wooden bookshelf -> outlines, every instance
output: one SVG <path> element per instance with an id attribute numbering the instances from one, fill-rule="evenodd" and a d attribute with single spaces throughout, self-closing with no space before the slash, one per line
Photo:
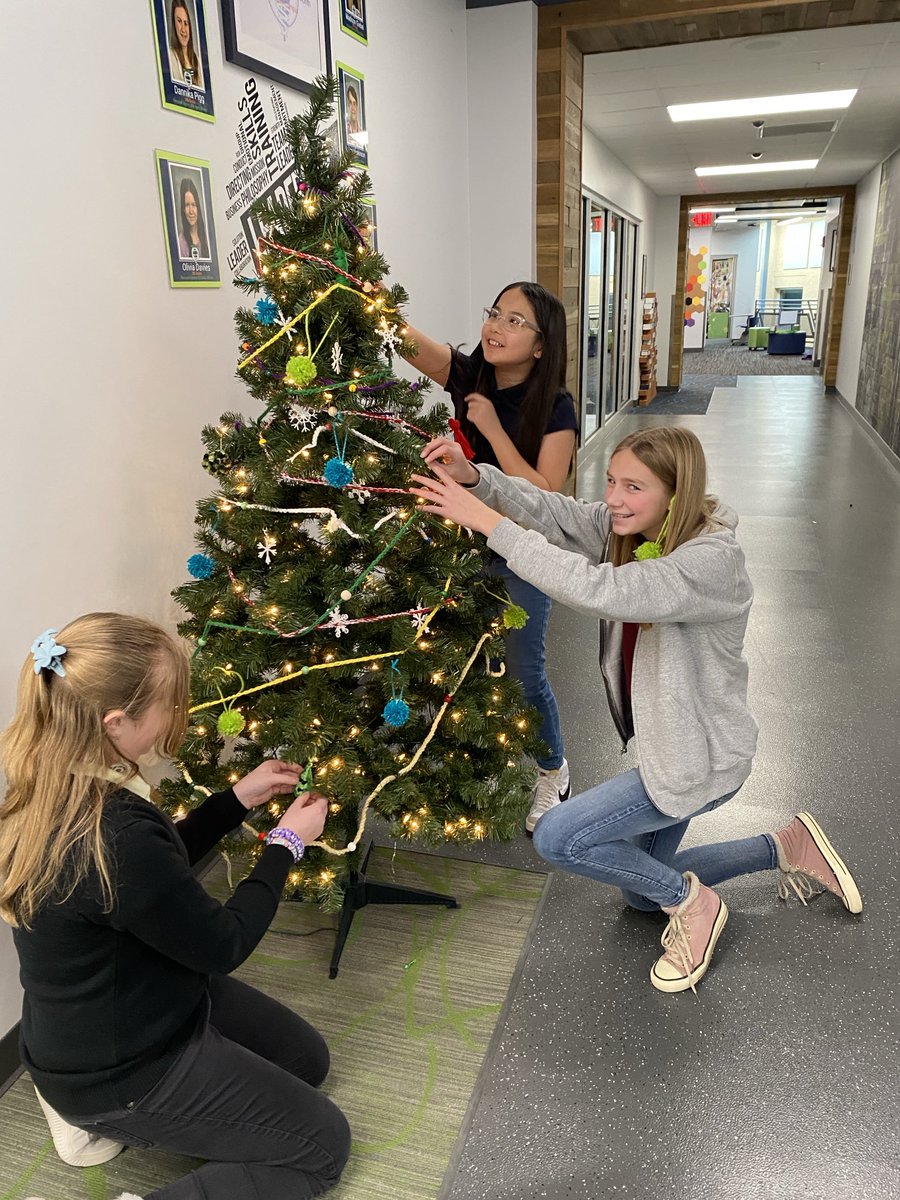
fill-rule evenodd
<path id="1" fill-rule="evenodd" d="M 657 394 L 657 334 L 658 312 L 657 297 L 655 293 L 645 293 L 642 302 L 642 332 L 639 362 L 640 372 L 639 394 L 638 401 L 639 405 L 648 405 Z"/>

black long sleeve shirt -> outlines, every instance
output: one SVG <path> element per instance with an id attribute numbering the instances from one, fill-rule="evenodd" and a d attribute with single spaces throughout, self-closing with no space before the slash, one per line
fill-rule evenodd
<path id="1" fill-rule="evenodd" d="M 116 891 L 112 911 L 105 911 L 96 874 L 90 873 L 67 900 L 43 905 L 30 928 L 13 930 L 24 993 L 20 1040 L 21 1057 L 42 1095 L 64 1115 L 82 1117 L 122 1107 L 144 1095 L 160 1079 L 205 1016 L 208 976 L 233 972 L 257 946 L 275 914 L 293 858 L 287 847 L 271 845 L 224 905 L 206 892 L 190 869 L 222 836 L 239 826 L 248 813 L 231 789 L 213 795 L 177 824 L 153 804 L 125 790 L 116 790 L 106 801 L 102 825 Z"/>

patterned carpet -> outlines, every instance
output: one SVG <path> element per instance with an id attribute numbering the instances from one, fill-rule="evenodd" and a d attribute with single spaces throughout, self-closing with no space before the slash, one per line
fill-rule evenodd
<path id="1" fill-rule="evenodd" d="M 765 350 L 751 350 L 745 345 L 733 346 L 727 341 L 708 342 L 703 351 L 689 351 L 684 354 L 683 367 L 684 373 L 727 376 L 748 375 L 815 375 L 819 373 L 810 361 L 796 355 L 769 355 Z M 812 340 L 807 337 L 807 350 L 811 349 Z"/>
<path id="2" fill-rule="evenodd" d="M 372 853 L 369 876 L 456 896 L 460 909 L 370 906 L 356 915 L 336 980 L 327 979 L 335 920 L 308 904 L 283 904 L 274 925 L 238 976 L 299 1011 L 324 1033 L 332 1054 L 332 1072 L 324 1088 L 349 1116 L 355 1147 L 341 1183 L 329 1195 L 330 1200 L 433 1200 L 437 1195 L 549 876 L 416 853 L 379 848 Z M 22 1076 L 0 1100 L 0 1200 L 39 1196 L 52 1200 L 109 1200 L 125 1189 L 144 1195 L 194 1168 L 195 1162 L 160 1151 L 128 1150 L 104 1166 L 81 1170 L 67 1167 L 57 1158 L 27 1076 Z M 215 895 L 224 892 L 224 870 L 208 884 Z"/>

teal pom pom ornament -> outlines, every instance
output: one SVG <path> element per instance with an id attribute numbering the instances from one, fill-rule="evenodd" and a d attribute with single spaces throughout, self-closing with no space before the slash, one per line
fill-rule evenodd
<path id="1" fill-rule="evenodd" d="M 195 553 L 188 558 L 187 563 L 187 569 L 190 575 L 199 580 L 205 580 L 210 578 L 214 574 L 215 568 L 215 563 L 213 559 L 206 555 L 201 553 Z"/>
<path id="2" fill-rule="evenodd" d="M 218 731 L 224 736 L 231 737 L 239 735 L 244 728 L 246 723 L 245 719 L 241 713 L 233 709 L 225 709 L 219 716 L 217 722 Z"/>
<path id="3" fill-rule="evenodd" d="M 294 356 L 288 360 L 285 370 L 285 382 L 292 386 L 303 389 L 312 383 L 317 374 L 317 369 L 313 359 L 307 356 Z"/>
<path id="4" fill-rule="evenodd" d="M 398 696 L 389 700 L 383 711 L 383 716 L 386 723 L 393 727 L 399 727 L 404 725 L 408 721 L 410 712 L 408 704 Z"/>
<path id="5" fill-rule="evenodd" d="M 268 326 L 273 324 L 278 313 L 278 306 L 271 300 L 267 298 L 260 298 L 255 305 L 258 320 L 263 325 Z"/>
<path id="6" fill-rule="evenodd" d="M 509 630 L 519 630 L 525 627 L 528 620 L 528 613 L 523 607 L 516 604 L 511 604 L 503 611 L 502 618 L 504 627 Z"/>
<path id="7" fill-rule="evenodd" d="M 323 474 L 326 481 L 336 488 L 342 488 L 353 482 L 353 469 L 341 458 L 336 457 L 328 460 L 325 465 Z"/>

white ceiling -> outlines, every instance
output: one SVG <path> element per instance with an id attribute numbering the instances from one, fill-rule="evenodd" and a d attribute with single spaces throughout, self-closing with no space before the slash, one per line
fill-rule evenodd
<path id="1" fill-rule="evenodd" d="M 588 56 L 584 60 L 584 124 L 657 194 L 684 194 L 855 183 L 900 145 L 900 23 L 883 23 L 662 47 Z M 795 134 L 759 139 L 749 117 L 673 124 L 665 109 L 668 104 L 841 89 L 859 89 L 849 109 L 765 117 L 767 132 L 783 125 L 837 120 L 834 133 Z M 765 161 L 821 159 L 814 171 L 764 172 L 752 175 L 696 177 L 694 167 L 752 161 L 750 153 L 762 149 Z"/>

